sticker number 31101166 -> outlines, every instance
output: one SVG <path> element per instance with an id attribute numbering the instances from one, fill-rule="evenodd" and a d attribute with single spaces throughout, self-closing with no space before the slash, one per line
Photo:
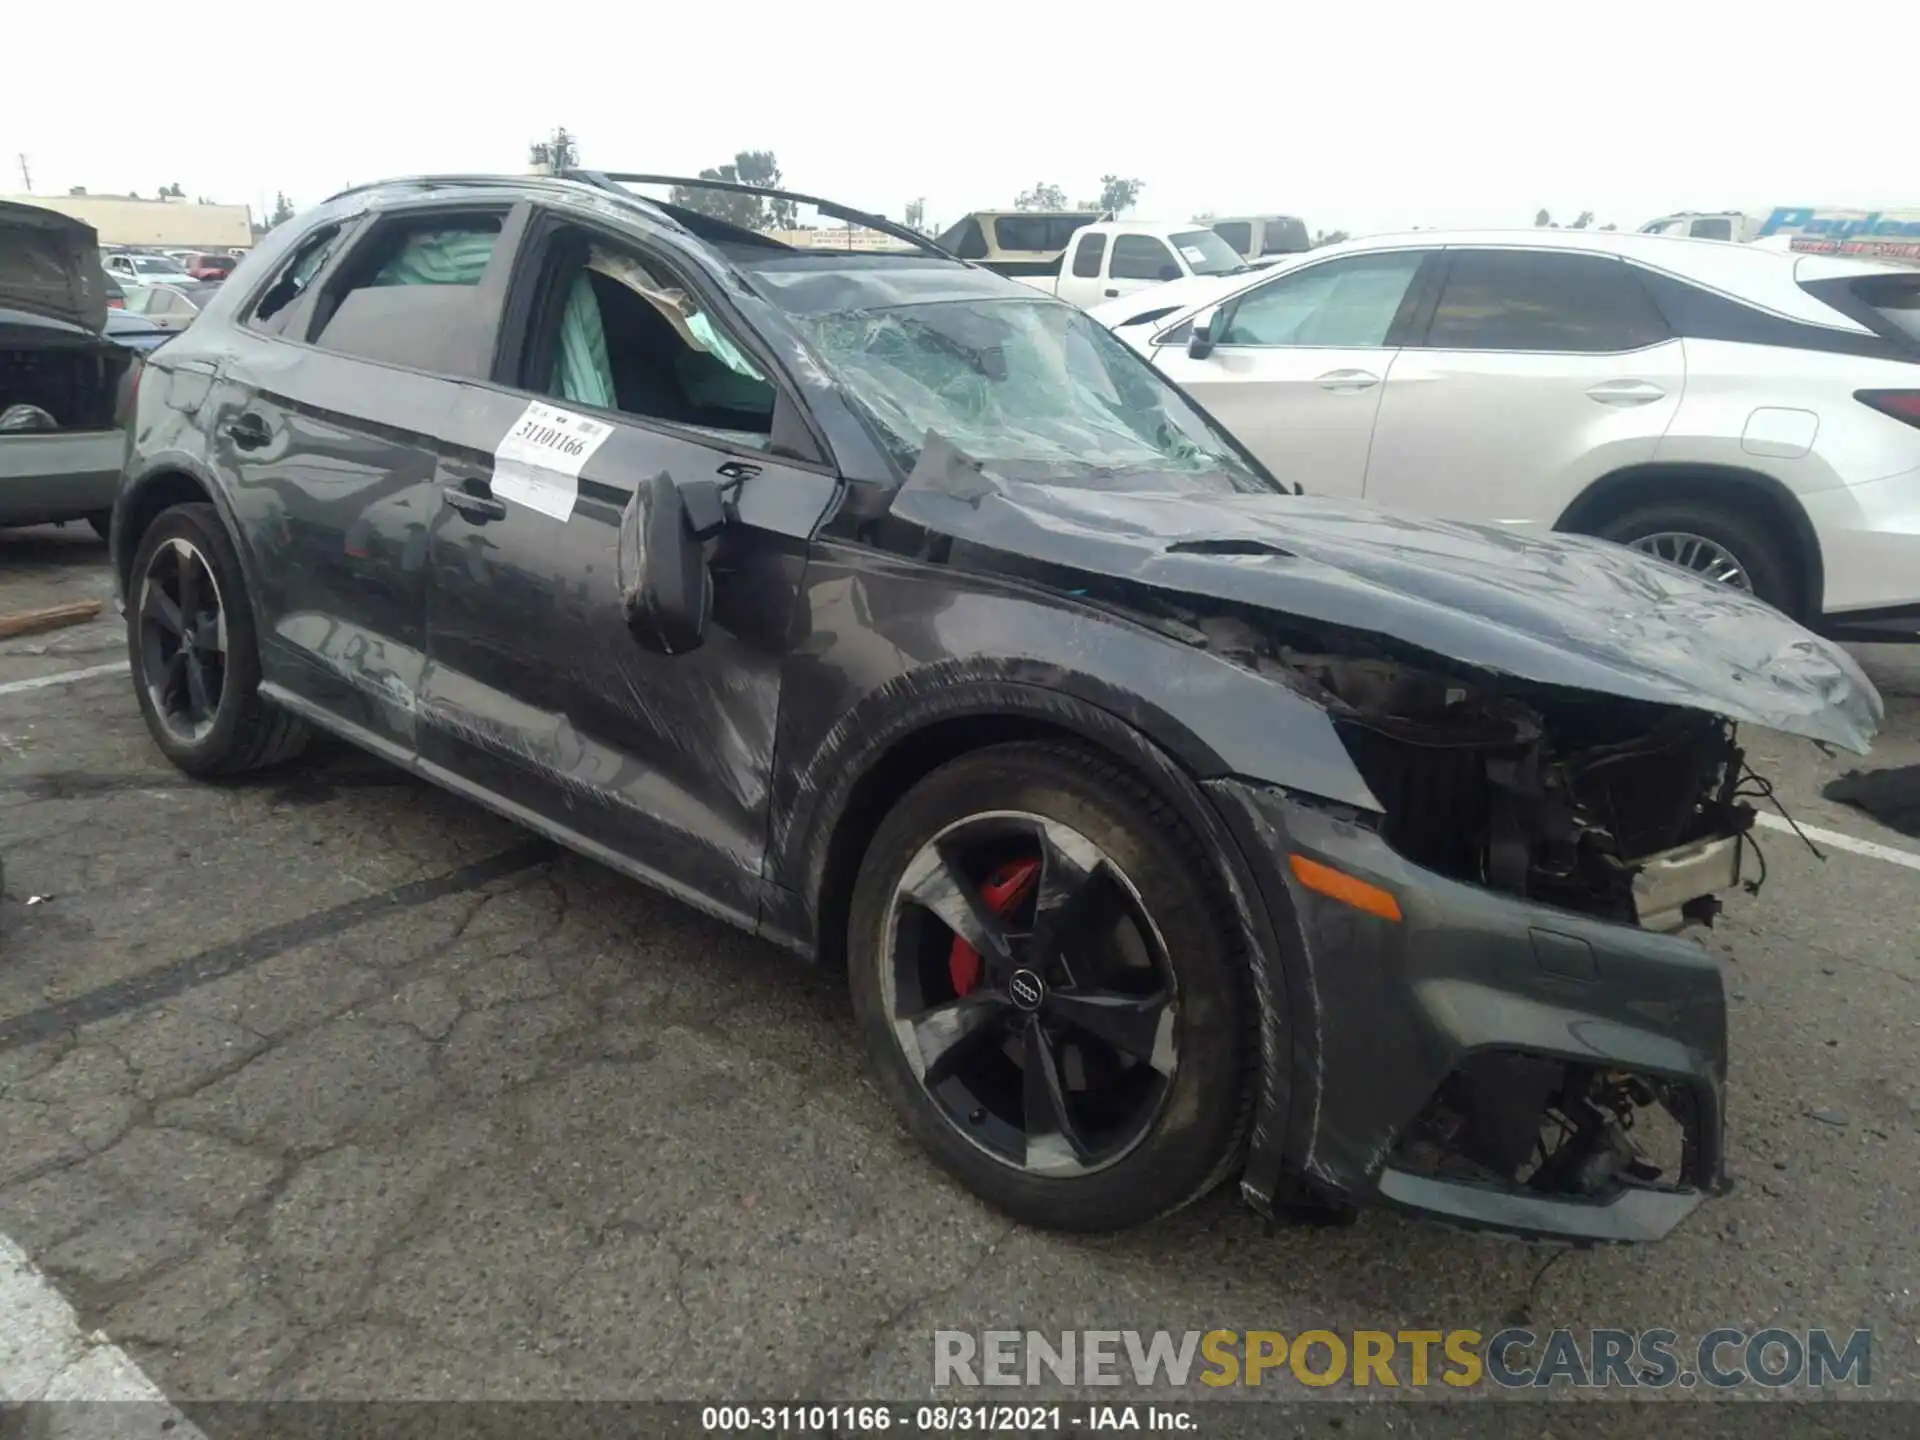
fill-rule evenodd
<path id="1" fill-rule="evenodd" d="M 579 471 L 611 433 L 610 425 L 537 402 L 531 402 L 496 448 L 492 490 L 496 497 L 509 500 L 562 521 L 569 518 L 577 500 Z"/>

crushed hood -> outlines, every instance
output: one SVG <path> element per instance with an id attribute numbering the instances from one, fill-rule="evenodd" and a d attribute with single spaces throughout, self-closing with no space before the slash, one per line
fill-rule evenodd
<path id="1" fill-rule="evenodd" d="M 0 201 L 0 307 L 75 325 L 97 334 L 104 326 L 107 309 L 104 280 L 95 229 L 81 221 L 46 208 Z"/>
<path id="2" fill-rule="evenodd" d="M 1106 477 L 1086 481 L 1028 482 L 996 475 L 937 436 L 929 436 L 915 469 L 891 502 L 893 515 L 940 534 L 1040 563 L 1128 580 L 1175 594 L 1209 597 L 1388 638 L 1444 657 L 1526 680 L 1700 710 L 1865 752 L 1884 718 L 1881 697 L 1848 653 L 1751 596 L 1609 542 L 1431 520 L 1318 497 L 1214 492 L 1180 476 Z"/>

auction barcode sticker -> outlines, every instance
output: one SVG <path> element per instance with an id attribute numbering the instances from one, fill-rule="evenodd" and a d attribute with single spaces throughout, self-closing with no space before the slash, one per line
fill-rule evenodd
<path id="1" fill-rule="evenodd" d="M 577 500 L 579 475 L 586 462 L 612 433 L 608 424 L 532 401 L 494 451 L 493 494 L 563 521 L 569 518 Z"/>

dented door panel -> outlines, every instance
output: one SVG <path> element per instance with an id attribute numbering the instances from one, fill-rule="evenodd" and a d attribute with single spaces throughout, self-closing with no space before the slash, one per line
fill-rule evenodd
<path id="1" fill-rule="evenodd" d="M 425 655 L 425 539 L 443 472 L 439 426 L 458 405 L 458 383 L 298 347 L 262 341 L 239 344 L 227 360 L 208 410 L 213 463 L 227 476 L 237 520 L 253 551 L 254 600 L 265 680 L 410 753 L 414 745 L 414 711 Z"/>
<path id="2" fill-rule="evenodd" d="M 667 657 L 643 648 L 627 631 L 620 584 L 621 528 L 640 480 L 665 470 L 677 479 L 709 478 L 734 456 L 660 431 L 614 420 L 612 436 L 587 460 L 571 514 L 563 520 L 507 499 L 503 518 L 478 521 L 448 505 L 440 505 L 431 524 L 430 660 L 422 685 L 421 761 L 627 859 L 632 868 L 733 916 L 756 916 L 781 675 L 810 534 L 838 488 L 834 478 L 761 457 L 737 496 L 738 519 L 712 545 L 714 616 L 699 650 Z M 493 450 L 522 417 L 530 396 L 474 386 L 463 418 L 462 482 L 492 481 Z"/>

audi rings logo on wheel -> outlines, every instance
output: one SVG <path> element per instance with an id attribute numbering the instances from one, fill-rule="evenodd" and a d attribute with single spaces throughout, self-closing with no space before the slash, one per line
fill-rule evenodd
<path id="1" fill-rule="evenodd" d="M 1036 1010 L 1044 997 L 1044 985 L 1038 976 L 1029 970 L 1021 970 L 1014 973 L 1009 982 L 1009 993 L 1016 1005 L 1026 1010 Z"/>

